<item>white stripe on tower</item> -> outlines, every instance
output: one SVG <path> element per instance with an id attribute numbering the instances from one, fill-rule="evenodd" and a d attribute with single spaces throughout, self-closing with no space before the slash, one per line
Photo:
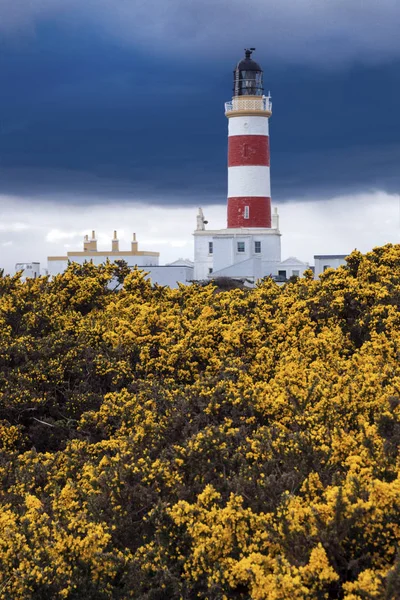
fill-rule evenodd
<path id="1" fill-rule="evenodd" d="M 232 166 L 228 168 L 228 198 L 249 197 L 262 197 L 267 198 L 271 196 L 270 185 L 269 166 L 263 166 L 245 165 L 243 166 Z"/>
<path id="2" fill-rule="evenodd" d="M 260 135 L 269 136 L 269 122 L 268 118 L 256 116 L 237 116 L 229 118 L 228 133 L 229 137 L 240 135 Z"/>

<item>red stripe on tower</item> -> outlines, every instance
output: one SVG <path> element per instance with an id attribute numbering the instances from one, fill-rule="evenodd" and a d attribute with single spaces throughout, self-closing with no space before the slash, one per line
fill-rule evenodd
<path id="1" fill-rule="evenodd" d="M 237 135 L 228 137 L 228 167 L 251 165 L 268 166 L 270 165 L 269 142 L 268 136 L 262 135 Z"/>
<path id="2" fill-rule="evenodd" d="M 250 228 L 267 227 L 271 227 L 271 203 L 269 197 L 230 197 L 228 200 L 228 228 L 235 228 L 246 227 Z"/>

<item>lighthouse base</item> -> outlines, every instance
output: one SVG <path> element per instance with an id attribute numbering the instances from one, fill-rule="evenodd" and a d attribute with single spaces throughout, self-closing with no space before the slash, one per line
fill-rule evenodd
<path id="1" fill-rule="evenodd" d="M 281 255 L 281 234 L 278 227 L 278 216 L 276 212 L 272 223 L 277 227 L 267 228 L 241 227 L 216 230 L 206 230 L 202 211 L 199 211 L 197 229 L 194 233 L 194 280 L 199 281 L 224 277 L 245 279 L 249 282 L 254 282 L 265 277 L 271 277 L 284 280 L 294 275 L 300 277 L 309 265 L 292 257 L 282 262 Z"/>
<path id="2" fill-rule="evenodd" d="M 278 275 L 278 268 L 281 261 L 281 245 L 280 241 L 281 235 L 277 229 L 265 228 L 231 228 L 218 230 L 202 230 L 194 232 L 195 242 L 195 259 L 194 276 L 195 280 L 203 280 L 212 277 L 244 277 L 253 281 L 269 275 Z"/>

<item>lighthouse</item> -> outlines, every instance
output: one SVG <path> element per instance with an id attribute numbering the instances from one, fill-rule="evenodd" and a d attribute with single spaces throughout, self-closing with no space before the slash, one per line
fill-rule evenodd
<path id="1" fill-rule="evenodd" d="M 284 278 L 303 273 L 307 265 L 292 257 L 282 262 L 281 257 L 281 237 L 277 208 L 271 209 L 269 130 L 269 119 L 272 114 L 271 95 L 264 93 L 263 70 L 252 57 L 255 48 L 249 48 L 236 66 L 233 73 L 233 95 L 231 100 L 225 103 L 225 115 L 228 120 L 228 151 L 227 226 L 223 229 L 208 229 L 209 223 L 200 207 L 197 217 L 194 235 L 194 279 L 201 281 L 222 278 L 238 279 L 251 285 L 264 277 Z"/>
<path id="2" fill-rule="evenodd" d="M 233 96 L 231 101 L 225 103 L 225 114 L 228 119 L 228 191 L 227 228 L 271 228 L 270 158 L 269 143 L 269 119 L 272 113 L 272 105 L 270 96 L 264 94 L 263 83 L 263 72 L 258 63 L 253 60 L 252 55 L 255 48 L 245 49 L 245 56 L 237 65 L 233 73 Z"/>

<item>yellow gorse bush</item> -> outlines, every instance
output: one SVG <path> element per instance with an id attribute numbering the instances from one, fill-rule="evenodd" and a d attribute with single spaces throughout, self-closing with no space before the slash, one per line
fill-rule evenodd
<path id="1" fill-rule="evenodd" d="M 364 255 L 356 251 L 347 258 L 347 266 L 328 271 L 316 282 L 310 273 L 282 287 L 267 279 L 251 290 L 220 290 L 217 284 L 185 286 L 173 290 L 152 285 L 140 271 L 129 272 L 123 265 L 70 265 L 64 275 L 21 282 L 18 276 L 0 278 L 0 600 L 201 599 L 205 600 L 400 599 L 400 246 L 388 245 Z"/>

